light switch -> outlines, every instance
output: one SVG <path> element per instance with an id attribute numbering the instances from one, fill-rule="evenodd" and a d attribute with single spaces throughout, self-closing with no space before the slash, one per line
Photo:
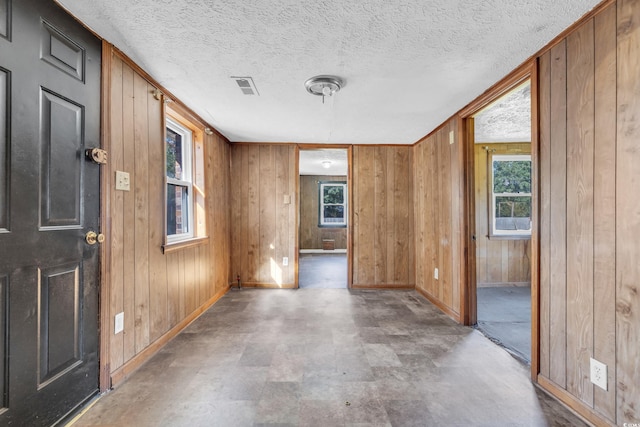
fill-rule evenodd
<path id="1" fill-rule="evenodd" d="M 283 203 L 286 204 L 290 204 L 291 202 L 291 195 L 287 194 L 285 194 L 283 198 Z"/>
<path id="2" fill-rule="evenodd" d="M 129 173 L 121 171 L 116 171 L 116 180 L 115 189 L 117 190 L 126 191 L 130 191 L 130 178 Z"/>

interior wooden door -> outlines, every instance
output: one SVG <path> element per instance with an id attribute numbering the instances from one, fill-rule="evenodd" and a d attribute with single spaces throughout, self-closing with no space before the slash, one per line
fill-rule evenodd
<path id="1" fill-rule="evenodd" d="M 0 391 L 0 425 L 50 425 L 98 391 L 98 324 L 99 244 L 89 244 L 84 238 L 89 231 L 99 232 L 99 165 L 85 157 L 85 149 L 100 146 L 100 41 L 50 0 L 0 0 Z"/>

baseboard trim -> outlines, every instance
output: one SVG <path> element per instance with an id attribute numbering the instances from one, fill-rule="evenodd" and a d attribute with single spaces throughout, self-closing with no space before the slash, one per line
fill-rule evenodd
<path id="1" fill-rule="evenodd" d="M 125 380 L 169 342 L 191 323 L 229 291 L 231 287 L 227 286 L 221 290 L 201 306 L 147 347 L 123 365 L 111 373 L 111 388 L 115 388 Z"/>
<path id="2" fill-rule="evenodd" d="M 408 285 L 404 284 L 400 285 L 390 284 L 353 284 L 351 288 L 352 289 L 367 290 L 365 289 L 388 290 L 411 290 L 415 289 L 415 285 Z"/>
<path id="3" fill-rule="evenodd" d="M 271 283 L 251 283 L 241 282 L 241 288 L 252 288 L 275 289 L 295 289 L 297 288 L 295 284 L 284 284 L 280 285 Z M 237 290 L 237 285 L 233 287 Z"/>
<path id="4" fill-rule="evenodd" d="M 614 427 L 615 425 L 587 406 L 582 401 L 554 383 L 554 382 L 539 374 L 537 377 L 537 383 L 539 387 L 552 396 L 557 399 L 573 412 L 588 422 L 598 427 Z"/>
<path id="5" fill-rule="evenodd" d="M 458 323 L 463 323 L 459 313 L 457 313 L 443 303 L 435 297 L 423 289 L 416 286 L 415 290 L 430 302 Z"/>

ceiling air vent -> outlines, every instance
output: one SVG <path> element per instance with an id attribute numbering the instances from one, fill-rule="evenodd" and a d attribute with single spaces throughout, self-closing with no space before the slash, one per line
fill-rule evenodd
<path id="1" fill-rule="evenodd" d="M 231 76 L 232 79 L 235 80 L 238 86 L 244 95 L 260 95 L 251 77 L 243 77 Z"/>

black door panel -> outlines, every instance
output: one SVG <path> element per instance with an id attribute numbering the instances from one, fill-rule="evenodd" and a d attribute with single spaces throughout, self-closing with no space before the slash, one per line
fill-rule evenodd
<path id="1" fill-rule="evenodd" d="M 0 0 L 0 397 L 0 425 L 50 425 L 98 391 L 98 245 L 87 244 L 84 237 L 88 231 L 99 231 L 99 165 L 86 160 L 84 149 L 100 146 L 100 41 L 50 0 Z"/>

